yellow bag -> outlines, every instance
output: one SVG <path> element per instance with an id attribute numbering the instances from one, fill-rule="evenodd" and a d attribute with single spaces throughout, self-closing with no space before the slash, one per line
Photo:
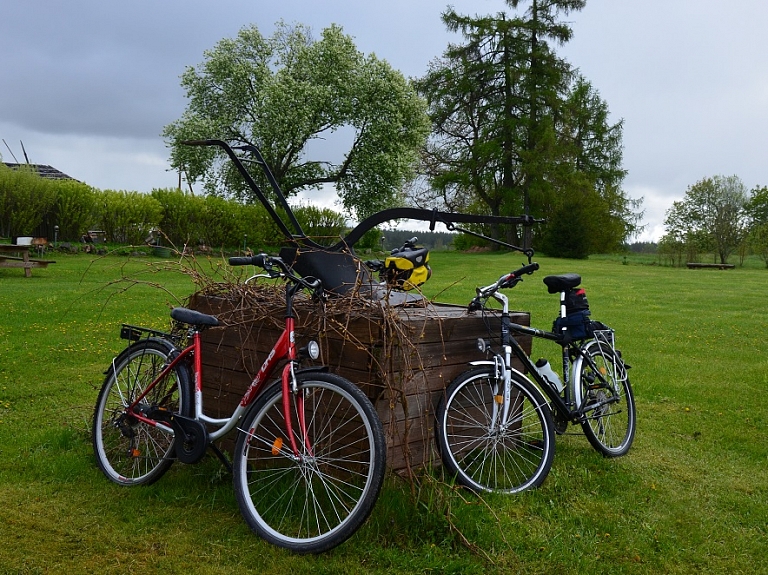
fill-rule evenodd
<path id="1" fill-rule="evenodd" d="M 428 264 L 429 258 L 429 252 L 427 248 L 401 250 L 385 259 L 384 269 L 380 274 L 389 287 L 409 291 L 425 283 L 431 276 L 431 269 Z"/>

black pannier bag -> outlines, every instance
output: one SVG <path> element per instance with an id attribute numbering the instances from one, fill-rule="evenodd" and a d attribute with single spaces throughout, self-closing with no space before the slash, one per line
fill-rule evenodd
<path id="1" fill-rule="evenodd" d="M 584 339 L 593 336 L 593 330 L 588 301 L 586 295 L 586 291 L 582 288 L 568 290 L 565 295 L 566 317 L 562 318 L 558 317 L 553 324 L 553 332 L 558 334 L 563 332 L 564 327 L 566 334 L 572 340 Z"/>

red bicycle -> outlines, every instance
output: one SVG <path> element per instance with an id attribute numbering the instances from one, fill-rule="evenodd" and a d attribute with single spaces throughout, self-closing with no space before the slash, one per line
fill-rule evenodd
<path id="1" fill-rule="evenodd" d="M 93 446 L 98 466 L 110 480 L 125 486 L 149 484 L 159 479 L 175 460 L 191 464 L 199 461 L 216 440 L 237 429 L 232 466 L 235 493 L 241 512 L 252 530 L 269 542 L 301 553 L 325 551 L 343 542 L 357 530 L 370 514 L 380 491 L 386 467 L 386 447 L 382 425 L 371 402 L 357 386 L 322 367 L 300 368 L 300 357 L 318 358 L 319 348 L 315 341 L 299 350 L 295 344 L 293 298 L 303 288 L 322 294 L 321 281 L 295 275 L 280 258 L 261 255 L 229 259 L 229 264 L 262 266 L 268 276 L 287 279 L 285 328 L 231 416 L 220 420 L 204 414 L 201 331 L 220 324 L 216 317 L 185 308 L 172 309 L 171 318 L 185 326 L 189 344 L 180 349 L 181 337 L 140 327 L 124 325 L 120 336 L 133 342 L 113 360 L 97 400 L 93 424 Z M 281 361 L 286 361 L 278 381 L 268 386 L 271 376 Z"/>

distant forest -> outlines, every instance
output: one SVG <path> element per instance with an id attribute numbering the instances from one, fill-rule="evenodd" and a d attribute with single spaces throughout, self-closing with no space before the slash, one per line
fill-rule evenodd
<path id="1" fill-rule="evenodd" d="M 443 250 L 452 249 L 453 241 L 457 234 L 453 233 L 445 232 L 415 231 L 411 230 L 382 230 L 383 244 L 382 248 L 386 251 L 401 247 L 406 241 L 416 237 L 418 238 L 417 245 L 421 247 L 426 247 L 432 250 Z"/>
<path id="2" fill-rule="evenodd" d="M 404 242 L 414 237 L 418 238 L 417 245 L 421 247 L 426 247 L 434 251 L 454 249 L 453 240 L 459 234 L 446 232 L 437 232 L 406 230 L 385 230 L 382 232 L 383 242 L 382 249 L 388 251 L 402 246 Z M 627 251 L 634 253 L 656 253 L 659 245 L 655 242 L 635 242 L 626 246 Z"/>

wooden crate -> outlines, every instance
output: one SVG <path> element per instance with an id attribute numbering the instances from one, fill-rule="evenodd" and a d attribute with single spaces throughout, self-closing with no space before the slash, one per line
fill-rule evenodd
<path id="1" fill-rule="evenodd" d="M 321 362 L 333 371 L 358 385 L 373 402 L 385 428 L 388 450 L 388 467 L 399 472 L 438 461 L 433 447 L 434 411 L 440 396 L 452 379 L 469 368 L 468 362 L 485 358 L 476 348 L 477 337 L 490 337 L 486 321 L 478 314 L 468 314 L 465 307 L 446 304 L 430 304 L 425 306 L 401 308 L 372 306 L 370 314 L 348 316 L 342 313 L 326 314 L 320 323 L 316 314 L 299 312 L 296 329 L 299 345 L 308 339 L 319 339 L 322 351 Z M 280 316 L 264 321 L 256 321 L 206 330 L 203 334 L 204 401 L 207 415 L 226 418 L 232 412 L 280 333 Z M 226 319 L 239 304 L 225 295 L 207 296 L 196 294 L 189 303 L 189 307 Z M 513 312 L 511 321 L 530 326 L 529 313 Z M 494 338 L 499 332 L 499 317 L 492 317 L 490 323 Z M 527 337 L 520 340 L 525 350 L 530 352 L 531 339 Z"/>

